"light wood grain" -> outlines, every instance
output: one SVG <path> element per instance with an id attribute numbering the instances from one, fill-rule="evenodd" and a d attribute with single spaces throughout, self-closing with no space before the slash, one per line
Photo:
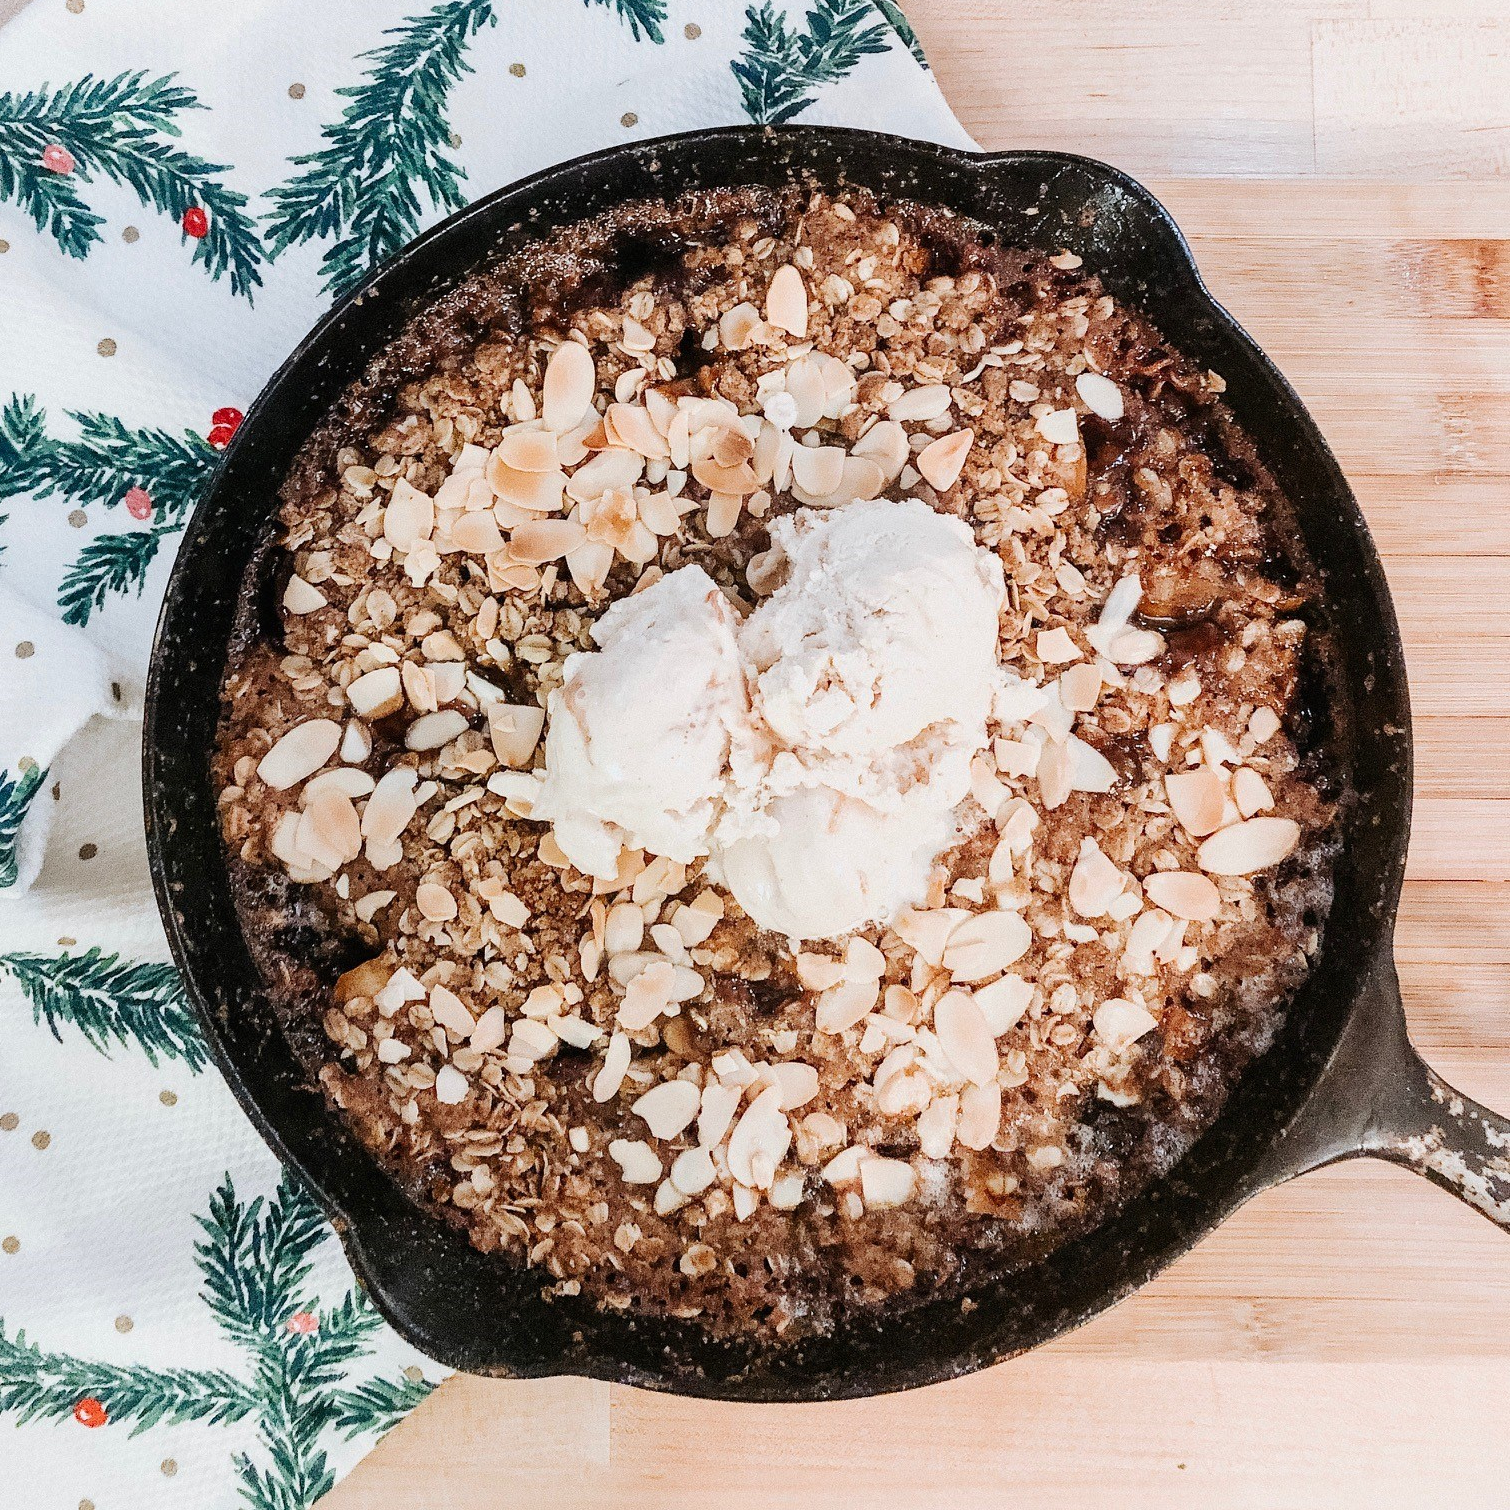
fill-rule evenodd
<path id="1" fill-rule="evenodd" d="M 1146 179 L 1184 226 L 1211 287 L 1276 359 L 1311 406 L 1354 484 L 1382 551 L 1404 629 L 1417 717 L 1417 814 L 1396 950 L 1413 1036 L 1441 1071 L 1472 1096 L 1510 1106 L 1510 647 L 1510 0 L 1273 0 L 1248 8 L 1213 0 L 911 0 L 907 6 L 951 103 L 984 147 L 1054 147 L 1103 157 Z M 957 1383 L 889 1399 L 810 1409 L 713 1406 L 570 1380 L 511 1385 L 457 1377 L 399 1428 L 324 1502 L 333 1510 L 539 1506 L 990 1506 L 1265 1509 L 1484 1506 L 1506 1502 L 1501 1461 L 1510 1411 L 1510 1245 L 1485 1222 L 1423 1182 L 1394 1169 L 1354 1162 L 1261 1196 L 1129 1302 L 1038 1353 Z M 0 0 L 0 23 L 25 1 Z"/>

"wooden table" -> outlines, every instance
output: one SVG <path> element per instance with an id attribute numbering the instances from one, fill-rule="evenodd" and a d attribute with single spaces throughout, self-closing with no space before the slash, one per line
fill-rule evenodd
<path id="1" fill-rule="evenodd" d="M 908 7 L 951 103 L 984 146 L 1052 146 L 1104 157 L 1148 181 L 1185 227 L 1212 287 L 1295 381 L 1354 481 L 1384 554 L 1405 628 L 1418 724 L 1419 785 L 1399 952 L 1414 1037 L 1441 1071 L 1468 1093 L 1510 1108 L 1510 720 L 1503 689 L 1510 659 L 1510 179 L 1510 0 L 1268 0 L 1255 8 L 1208 0 L 912 0 Z M 332 1510 L 546 1506 L 1029 1505 L 1325 1507 L 1505 1504 L 1510 1411 L 1510 1243 L 1483 1220 L 1408 1174 L 1361 1162 L 1318 1174 L 1259 1199 L 1136 1297 L 1062 1341 L 977 1377 L 901 1397 L 819 1408 L 749 1408 L 678 1401 L 576 1380 L 517 1385 L 456 1378 L 382 1444 L 326 1502 Z"/>

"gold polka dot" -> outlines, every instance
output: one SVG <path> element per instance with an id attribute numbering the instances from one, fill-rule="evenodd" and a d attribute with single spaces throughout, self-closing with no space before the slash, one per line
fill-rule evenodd
<path id="1" fill-rule="evenodd" d="M 621 125 L 626 128 L 631 128 L 638 124 L 639 118 L 635 112 L 626 112 L 621 118 Z"/>
<path id="2" fill-rule="evenodd" d="M 162 1105 L 166 1107 L 171 1107 L 177 1104 L 178 1099 L 175 1093 L 170 1090 L 162 1090 L 159 1098 Z"/>
<path id="3" fill-rule="evenodd" d="M 515 62 L 509 66 L 509 73 L 516 78 L 523 78 L 526 74 L 526 68 L 523 62 Z"/>
<path id="4" fill-rule="evenodd" d="M 410 1383 L 418 1383 L 423 1382 L 424 1375 L 421 1369 L 416 1365 L 409 1365 L 403 1370 L 404 1376 Z"/>
<path id="5" fill-rule="evenodd" d="M 168 1458 L 163 1460 L 160 1466 L 160 1470 L 165 1477 L 172 1477 L 178 1472 L 178 1465 L 175 1459 Z"/>
<path id="6" fill-rule="evenodd" d="M 29 756 L 22 756 L 18 762 L 18 770 L 24 774 L 28 773 L 32 770 L 36 769 L 38 762 L 33 758 Z"/>
<path id="7" fill-rule="evenodd" d="M 20 1239 L 13 1235 L 7 1235 L 0 1243 L 0 1251 L 12 1256 L 20 1250 Z"/>
<path id="8" fill-rule="evenodd" d="M 45 1151 L 51 1144 L 51 1134 L 44 1130 L 38 1130 L 31 1138 L 32 1146 L 39 1151 Z"/>
<path id="9" fill-rule="evenodd" d="M 107 337 L 101 340 L 97 345 L 97 353 L 103 357 L 110 357 L 116 354 L 118 348 L 115 340 Z"/>
<path id="10" fill-rule="evenodd" d="M 128 1333 L 133 1329 L 134 1325 L 133 1319 L 129 1315 L 123 1314 L 115 1319 L 114 1326 L 118 1333 L 124 1334 Z"/>
<path id="11" fill-rule="evenodd" d="M 67 514 L 67 521 L 70 526 L 76 528 L 83 528 L 88 523 L 88 517 L 85 511 L 81 509 L 74 509 Z"/>
<path id="12" fill-rule="evenodd" d="M 693 23 L 688 23 L 684 28 L 684 36 L 689 40 L 697 40 L 702 34 L 700 25 Z"/>
<path id="13" fill-rule="evenodd" d="M 96 1510 L 95 1502 L 87 1498 L 80 1501 L 78 1506 L 78 1510 Z"/>
<path id="14" fill-rule="evenodd" d="M 93 843 L 86 843 L 79 848 L 78 856 L 81 861 L 89 861 L 96 857 L 98 853 L 98 846 Z"/>
<path id="15" fill-rule="evenodd" d="M 462 144 L 462 139 L 458 133 L 450 132 L 448 139 L 450 147 L 454 150 L 459 149 Z"/>
<path id="16" fill-rule="evenodd" d="M 306 86 L 302 83 L 296 82 L 290 84 L 287 91 L 290 98 L 296 100 L 300 100 L 304 98 L 306 93 Z"/>
<path id="17" fill-rule="evenodd" d="M 139 239 L 140 235 L 139 229 L 131 225 L 127 225 L 122 232 L 122 239 L 128 244 L 134 243 Z"/>
<path id="18" fill-rule="evenodd" d="M 60 947 L 67 948 L 71 948 L 77 944 L 77 939 L 71 936 L 64 936 L 58 938 L 57 942 Z"/>
<path id="19" fill-rule="evenodd" d="M 16 1112 L 8 1112 L 0 1116 L 0 1130 L 7 1131 L 14 1131 L 19 1125 L 20 1118 Z"/>
<path id="20" fill-rule="evenodd" d="M 82 13 L 85 8 L 85 0 L 65 0 L 65 8 L 71 13 L 76 15 Z"/>
<path id="21" fill-rule="evenodd" d="M 24 660 L 31 658 L 35 653 L 35 646 L 33 642 L 26 640 L 16 644 L 15 651 L 16 658 Z"/>
<path id="22" fill-rule="evenodd" d="M 8 252 L 10 248 L 10 244 L 8 240 L 0 239 L 0 254 Z"/>

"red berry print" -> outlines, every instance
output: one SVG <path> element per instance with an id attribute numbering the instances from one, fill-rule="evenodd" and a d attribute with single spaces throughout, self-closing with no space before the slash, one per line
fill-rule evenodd
<path id="1" fill-rule="evenodd" d="M 240 425 L 244 417 L 239 409 L 227 406 L 217 409 L 212 416 L 212 426 L 228 426 L 233 432 Z"/>
<path id="2" fill-rule="evenodd" d="M 193 206 L 188 209 L 183 216 L 182 225 L 184 232 L 192 238 L 199 239 L 207 235 L 209 227 L 208 217 L 203 209 L 197 206 Z"/>
<path id="3" fill-rule="evenodd" d="M 287 1330 L 297 1335 L 308 1335 L 314 1333 L 318 1328 L 318 1319 L 312 1312 L 302 1310 L 295 1313 L 288 1320 L 286 1324 Z"/>
<path id="4" fill-rule="evenodd" d="M 59 174 L 67 174 L 72 172 L 76 165 L 74 156 L 62 145 L 54 143 L 46 146 L 41 155 L 41 164 L 44 169 Z"/>
<path id="5" fill-rule="evenodd" d="M 206 438 L 209 444 L 217 450 L 223 450 L 235 433 L 233 428 L 225 425 L 216 425 L 211 428 Z"/>
<path id="6" fill-rule="evenodd" d="M 93 1397 L 85 1397 L 78 1401 L 73 1410 L 74 1417 L 82 1425 L 90 1429 L 104 1426 L 109 1420 L 108 1412 L 101 1401 Z"/>
<path id="7" fill-rule="evenodd" d="M 123 497 L 128 512 L 134 519 L 145 521 L 151 517 L 153 510 L 152 500 L 146 490 L 139 486 L 131 486 Z"/>

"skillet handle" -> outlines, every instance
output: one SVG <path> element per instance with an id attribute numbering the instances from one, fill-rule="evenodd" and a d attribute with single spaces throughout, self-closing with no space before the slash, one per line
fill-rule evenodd
<path id="1" fill-rule="evenodd" d="M 1425 1063 L 1409 1039 L 1393 956 L 1386 949 L 1369 971 L 1347 1029 L 1312 1098 L 1274 1152 L 1270 1174 L 1280 1178 L 1349 1157 L 1370 1156 L 1402 1165 L 1438 1184 L 1510 1232 L 1510 1120 L 1459 1094 Z"/>

